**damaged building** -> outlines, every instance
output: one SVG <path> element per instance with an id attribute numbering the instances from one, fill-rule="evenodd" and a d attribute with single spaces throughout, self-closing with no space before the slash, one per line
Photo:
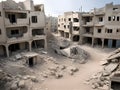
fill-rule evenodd
<path id="1" fill-rule="evenodd" d="M 17 52 L 20 52 L 24 50 L 32 51 L 33 49 L 42 48 L 46 49 L 46 42 L 45 25 L 45 20 L 44 5 L 42 4 L 38 5 L 34 5 L 32 0 L 27 0 L 23 2 L 16 3 L 15 1 L 11 0 L 6 0 L 8 1 L 4 1 L 0 2 L 0 23 L 1 21 L 0 28 L 0 56 L 6 56 L 8 57 L 13 54 Z"/>
<path id="2" fill-rule="evenodd" d="M 88 44 L 92 46 L 101 46 L 102 48 L 106 47 L 111 48 L 116 48 L 120 47 L 120 25 L 120 5 L 113 5 L 113 3 L 109 3 L 111 4 L 106 4 L 105 7 L 99 8 L 95 8 L 89 12 L 82 12 L 78 14 L 78 15 L 74 12 L 69 13 L 67 12 L 62 15 L 58 16 L 58 27 L 59 35 L 63 37 L 71 39 L 71 41 L 77 41 L 81 44 Z M 75 16 L 77 15 L 77 17 Z"/>
<path id="3" fill-rule="evenodd" d="M 58 32 L 60 36 L 65 38 L 74 42 L 79 42 L 80 40 L 80 13 L 78 12 L 65 12 L 64 15 L 62 15 L 58 16 Z"/>

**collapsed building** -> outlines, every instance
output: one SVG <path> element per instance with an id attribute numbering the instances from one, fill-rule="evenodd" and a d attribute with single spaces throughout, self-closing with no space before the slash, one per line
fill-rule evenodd
<path id="1" fill-rule="evenodd" d="M 58 16 L 58 29 L 59 35 L 63 37 L 72 41 L 79 42 L 79 44 L 88 44 L 92 46 L 101 46 L 102 48 L 106 47 L 111 48 L 116 48 L 120 47 L 120 36 L 119 38 L 120 32 L 120 25 L 119 27 L 120 21 L 120 5 L 113 5 L 113 3 L 109 3 L 111 4 L 106 4 L 105 7 L 100 8 L 96 8 L 92 10 L 89 12 L 65 12 L 64 15 L 62 15 Z"/>
<path id="2" fill-rule="evenodd" d="M 45 19 L 44 6 L 43 4 L 35 5 L 34 5 L 32 0 L 27 0 L 23 2 L 16 3 L 16 2 L 12 0 L 8 0 L 6 1 L 2 1 L 0 4 L 0 23 L 1 21 L 0 28 L 0 56 L 6 56 L 8 57 L 13 54 L 19 51 L 21 52 L 21 51 L 25 50 L 32 51 L 34 49 L 38 48 L 42 48 L 46 49 L 47 45 L 46 44 L 45 24 Z"/>

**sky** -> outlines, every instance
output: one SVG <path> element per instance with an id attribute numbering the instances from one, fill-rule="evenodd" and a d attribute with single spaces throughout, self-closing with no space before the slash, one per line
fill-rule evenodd
<path id="1" fill-rule="evenodd" d="M 50 15 L 57 16 L 57 15 L 62 14 L 66 11 L 80 11 L 82 6 L 82 11 L 89 11 L 94 8 L 98 8 L 106 6 L 105 5 L 105 4 L 113 2 L 115 4 L 120 4 L 120 0 L 33 0 L 34 2 L 34 4 L 40 4 L 38 3 L 43 4 L 44 4 L 45 10 L 46 15 Z M 13 0 L 17 2 L 21 1 L 25 1 L 23 0 Z M 1 1 L 3 0 L 0 0 Z"/>

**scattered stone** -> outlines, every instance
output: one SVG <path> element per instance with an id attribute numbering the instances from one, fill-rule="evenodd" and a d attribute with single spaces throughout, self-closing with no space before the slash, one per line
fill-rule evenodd
<path id="1" fill-rule="evenodd" d="M 77 72 L 79 69 L 75 67 L 71 66 L 67 68 L 70 69 L 68 70 L 75 72 Z"/>
<path id="2" fill-rule="evenodd" d="M 31 80 L 31 81 L 36 82 L 38 82 L 38 79 L 34 76 L 30 76 Z"/>
<path id="3" fill-rule="evenodd" d="M 24 80 L 20 80 L 18 84 L 18 87 L 23 88 L 25 87 L 25 81 Z"/>
<path id="4" fill-rule="evenodd" d="M 62 73 L 57 73 L 56 72 L 55 77 L 58 79 L 64 76 L 63 75 Z"/>
<path id="5" fill-rule="evenodd" d="M 19 60 L 23 57 L 19 54 L 18 54 L 14 57 L 18 60 Z"/>
<path id="6" fill-rule="evenodd" d="M 100 60 L 100 65 L 104 65 L 108 64 L 107 60 L 102 60 L 101 62 Z"/>
<path id="7" fill-rule="evenodd" d="M 17 83 L 13 83 L 11 86 L 10 90 L 17 90 L 18 88 Z"/>

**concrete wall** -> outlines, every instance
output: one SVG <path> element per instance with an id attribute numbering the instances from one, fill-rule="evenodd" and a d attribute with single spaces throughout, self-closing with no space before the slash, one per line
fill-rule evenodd
<path id="1" fill-rule="evenodd" d="M 45 27 L 45 16 L 44 12 L 40 12 L 34 11 L 32 12 L 30 12 L 30 27 Z M 32 17 L 33 16 L 37 16 L 37 23 L 32 23 L 31 19 Z"/>
<path id="2" fill-rule="evenodd" d="M 0 3 L 0 10 L 1 14 L 0 19 L 0 30 L 1 28 L 0 41 L 1 43 L 5 43 L 6 41 L 6 34 L 4 22 L 4 15 L 5 17 L 4 12 L 2 8 L 4 7 L 2 7 L 2 3 Z"/>

